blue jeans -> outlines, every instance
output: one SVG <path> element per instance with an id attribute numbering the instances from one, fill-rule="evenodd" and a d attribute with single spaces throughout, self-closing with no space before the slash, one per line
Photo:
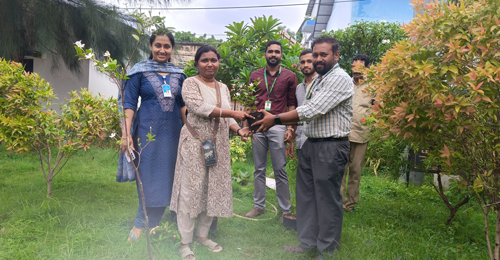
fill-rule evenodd
<path id="1" fill-rule="evenodd" d="M 149 223 L 148 223 L 149 228 L 153 228 L 160 225 L 160 222 L 163 215 L 165 211 L 166 207 L 146 207 Z M 135 222 L 135 227 L 142 229 L 146 228 L 145 227 L 144 212 L 141 203 L 140 203 L 138 211 Z"/>

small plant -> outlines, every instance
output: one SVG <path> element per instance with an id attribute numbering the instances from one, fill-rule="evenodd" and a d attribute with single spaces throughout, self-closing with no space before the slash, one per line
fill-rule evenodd
<path id="1" fill-rule="evenodd" d="M 230 140 L 230 155 L 232 163 L 239 161 L 243 162 L 246 161 L 246 157 L 249 152 L 251 152 L 251 143 L 250 141 L 244 142 L 241 140 L 241 137 L 235 137 L 231 139 Z"/>
<path id="2" fill-rule="evenodd" d="M 294 191 L 290 191 L 290 196 L 291 196 L 289 201 L 291 205 L 290 209 L 289 211 L 291 215 L 296 216 L 297 212 L 296 211 L 296 201 L 295 197 L 296 199 L 295 193 Z"/>
<path id="3" fill-rule="evenodd" d="M 163 242 L 167 242 L 171 244 L 180 246 L 181 242 L 181 238 L 179 233 L 175 226 L 177 225 L 175 222 L 171 223 L 167 222 L 163 223 L 158 227 L 157 228 L 151 229 L 151 234 L 155 235 L 156 236 L 152 236 L 151 240 L 156 243 Z"/>
<path id="4" fill-rule="evenodd" d="M 241 185 L 244 186 L 248 185 L 251 175 L 251 173 L 247 171 L 242 171 L 238 169 L 236 169 L 232 171 L 232 180 Z"/>

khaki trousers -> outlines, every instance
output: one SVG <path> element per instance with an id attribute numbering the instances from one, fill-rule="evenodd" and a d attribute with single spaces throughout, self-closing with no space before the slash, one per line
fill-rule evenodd
<path id="1" fill-rule="evenodd" d="M 207 216 L 207 211 L 198 214 L 197 218 L 190 218 L 189 211 L 189 190 L 187 184 L 187 176 L 185 173 L 182 180 L 178 201 L 177 222 L 182 244 L 190 244 L 193 240 L 193 234 L 196 220 L 198 220 L 197 224 L 196 237 L 207 237 L 214 217 Z M 206 184 L 204 188 L 208 187 Z"/>
<path id="2" fill-rule="evenodd" d="M 350 142 L 350 154 L 348 163 L 345 168 L 344 174 L 340 191 L 343 197 L 343 207 L 346 211 L 350 211 L 358 204 L 359 198 L 359 187 L 361 176 L 362 168 L 364 164 L 365 155 L 368 146 L 368 142 L 362 144 L 358 143 Z M 346 179 L 348 180 L 347 185 L 347 191 L 345 191 L 346 183 Z"/>

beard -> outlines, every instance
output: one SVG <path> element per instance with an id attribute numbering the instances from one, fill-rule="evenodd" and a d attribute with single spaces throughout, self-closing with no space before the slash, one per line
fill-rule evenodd
<path id="1" fill-rule="evenodd" d="M 274 67 L 278 65 L 281 61 L 281 59 L 276 57 L 269 57 L 271 58 L 266 58 L 267 64 L 272 67 Z M 275 61 L 270 61 L 273 59 L 275 59 Z"/>
<path id="2" fill-rule="evenodd" d="M 310 69 L 310 71 L 309 72 L 305 72 L 303 69 L 302 72 L 305 76 L 309 76 L 314 74 L 315 72 L 315 70 L 314 69 Z"/>
<path id="3" fill-rule="evenodd" d="M 331 62 L 327 63 L 322 61 L 320 62 L 313 63 L 313 65 L 315 70 L 318 74 L 323 75 L 325 74 L 333 68 L 335 64 L 333 60 Z M 324 67 L 320 68 L 316 67 L 319 65 L 321 65 Z"/>

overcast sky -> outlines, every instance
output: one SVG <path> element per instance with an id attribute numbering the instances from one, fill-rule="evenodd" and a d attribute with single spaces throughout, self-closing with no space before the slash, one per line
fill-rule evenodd
<path id="1" fill-rule="evenodd" d="M 233 22 L 239 22 L 244 21 L 249 24 L 251 18 L 264 15 L 278 18 L 285 26 L 293 31 L 297 31 L 304 18 L 307 7 L 307 5 L 296 6 L 265 8 L 241 9 L 211 10 L 184 10 L 178 11 L 174 10 L 161 13 L 166 17 L 166 25 L 170 27 L 175 27 L 175 31 L 188 31 L 202 35 L 205 33 L 209 35 L 213 34 L 217 38 L 224 38 L 226 29 L 225 27 Z M 189 7 L 224 7 L 245 6 L 268 5 L 280 5 L 287 4 L 308 3 L 308 0 L 247 0 L 192 0 L 191 4 L 174 4 L 170 7 L 176 8 Z M 148 3 L 144 7 L 149 8 Z M 114 1 L 108 0 L 109 3 Z M 124 5 L 119 6 L 124 8 Z"/>

